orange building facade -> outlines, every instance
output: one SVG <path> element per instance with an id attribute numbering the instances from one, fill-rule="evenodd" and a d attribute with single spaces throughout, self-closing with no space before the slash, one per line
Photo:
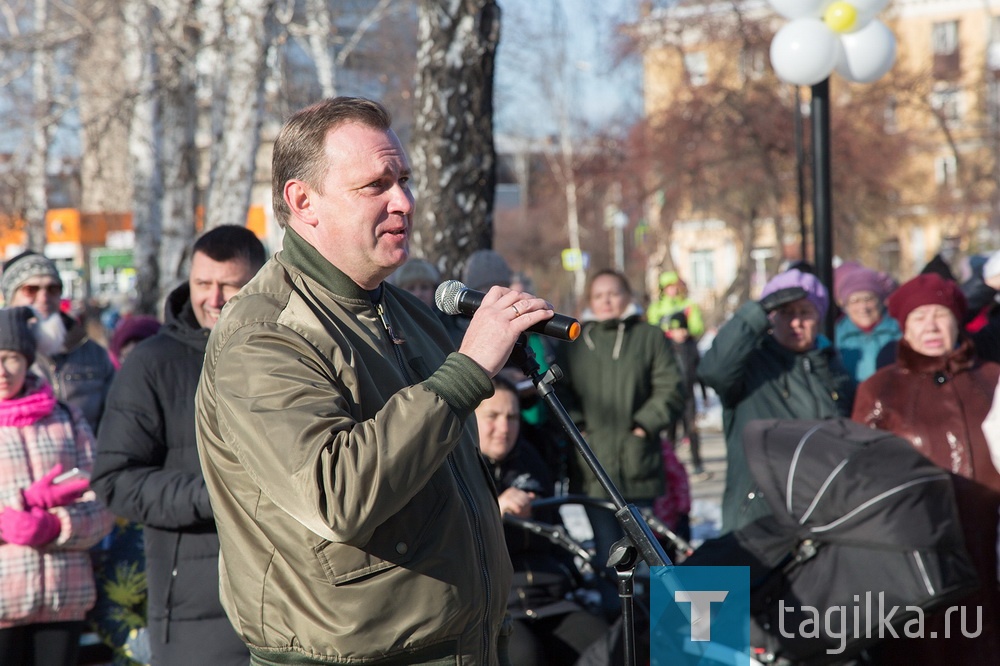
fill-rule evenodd
<path id="1" fill-rule="evenodd" d="M 134 290 L 135 270 L 133 257 L 134 237 L 131 213 L 84 213 L 74 208 L 50 209 L 46 215 L 46 245 L 43 253 L 57 263 L 64 285 L 64 296 L 75 300 L 89 298 L 106 299 L 118 294 L 126 294 Z M 0 225 L 0 255 L 5 261 L 26 249 L 26 234 L 23 222 L 19 220 Z M 247 217 L 247 227 L 262 239 L 267 235 L 267 217 L 262 206 L 256 205 L 251 207 Z"/>

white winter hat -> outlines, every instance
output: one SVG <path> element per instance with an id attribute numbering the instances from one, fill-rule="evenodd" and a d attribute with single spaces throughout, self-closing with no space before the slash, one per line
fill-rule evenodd
<path id="1" fill-rule="evenodd" d="M 982 270 L 983 278 L 986 279 L 990 279 L 999 275 L 1000 275 L 1000 250 L 999 250 L 992 253 L 983 266 Z"/>

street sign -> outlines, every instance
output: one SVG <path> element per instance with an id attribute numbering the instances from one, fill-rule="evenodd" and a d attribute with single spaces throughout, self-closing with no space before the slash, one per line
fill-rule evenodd
<path id="1" fill-rule="evenodd" d="M 589 264 L 589 254 L 580 250 L 568 248 L 563 250 L 561 254 L 562 263 L 564 270 L 571 272 L 579 270 L 586 270 Z"/>

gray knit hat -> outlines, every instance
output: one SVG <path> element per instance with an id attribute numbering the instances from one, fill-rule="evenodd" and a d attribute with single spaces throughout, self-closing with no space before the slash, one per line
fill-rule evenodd
<path id="1" fill-rule="evenodd" d="M 29 366 L 34 363 L 36 351 L 36 337 L 29 322 L 35 317 L 35 313 L 30 307 L 23 307 L 5 308 L 0 309 L 0 350 L 7 350 L 21 353 L 27 358 Z"/>
<path id="2" fill-rule="evenodd" d="M 426 282 L 436 287 L 441 281 L 439 272 L 432 264 L 422 259 L 416 258 L 412 258 L 408 260 L 391 276 L 390 281 L 394 284 L 404 289 L 418 282 Z"/>
<path id="3" fill-rule="evenodd" d="M 512 272 L 510 267 L 501 255 L 494 250 L 484 249 L 475 252 L 470 255 L 463 271 L 463 283 L 470 289 L 481 291 L 486 291 L 491 287 L 497 285 L 507 287 L 511 284 Z"/>
<path id="4" fill-rule="evenodd" d="M 33 277 L 40 276 L 50 276 L 62 285 L 62 281 L 55 263 L 48 258 L 31 250 L 27 250 L 9 260 L 4 263 L 2 277 L 0 277 L 0 289 L 3 293 L 6 303 L 10 303 L 16 291 L 24 282 Z"/>

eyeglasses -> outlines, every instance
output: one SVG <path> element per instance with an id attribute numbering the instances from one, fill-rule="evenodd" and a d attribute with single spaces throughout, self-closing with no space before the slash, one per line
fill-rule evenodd
<path id="1" fill-rule="evenodd" d="M 38 295 L 39 291 L 44 290 L 47 296 L 60 296 L 62 292 L 62 284 L 34 285 L 28 284 L 20 286 L 18 290 L 22 292 L 28 297 L 33 299 Z"/>
<path id="2" fill-rule="evenodd" d="M 856 294 L 858 295 L 853 295 L 847 299 L 846 304 L 847 306 L 863 303 L 872 303 L 878 300 L 877 296 L 870 294 Z"/>

